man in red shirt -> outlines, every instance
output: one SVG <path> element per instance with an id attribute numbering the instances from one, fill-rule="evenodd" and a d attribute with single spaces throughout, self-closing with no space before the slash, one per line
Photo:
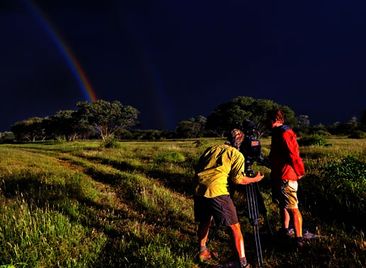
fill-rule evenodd
<path id="1" fill-rule="evenodd" d="M 298 207 L 298 200 L 297 195 L 298 183 L 297 181 L 303 177 L 305 173 L 304 165 L 299 152 L 299 147 L 296 139 L 296 135 L 290 127 L 284 124 L 285 119 L 284 114 L 281 110 L 274 110 L 269 115 L 269 119 L 272 129 L 272 133 L 271 150 L 269 156 L 271 164 L 271 177 L 273 185 L 273 199 L 277 201 L 279 205 L 280 212 L 282 223 L 281 233 L 288 234 L 290 221 L 292 218 L 298 246 L 303 245 L 302 222 L 302 216 Z"/>

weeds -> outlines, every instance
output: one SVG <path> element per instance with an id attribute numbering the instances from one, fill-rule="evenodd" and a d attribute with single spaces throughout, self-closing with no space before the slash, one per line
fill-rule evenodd
<path id="1" fill-rule="evenodd" d="M 203 139 L 198 142 L 191 140 L 184 141 L 138 142 L 118 142 L 118 147 L 101 148 L 99 142 L 58 142 L 51 144 L 0 145 L 0 267 L 199 267 L 194 258 L 196 251 L 196 225 L 193 220 L 193 203 L 192 198 L 193 168 L 199 156 L 207 146 L 223 142 L 216 139 Z M 299 194 L 305 225 L 315 226 L 324 238 L 315 241 L 303 251 L 299 250 L 290 253 L 270 237 L 265 230 L 261 230 L 265 262 L 265 267 L 363 267 L 366 261 L 365 242 L 363 233 L 365 204 L 364 171 L 366 144 L 365 140 L 335 139 L 327 137 L 332 147 L 307 146 L 301 149 L 308 174 L 302 179 Z M 219 250 L 222 262 L 234 255 L 229 245 L 229 235 L 223 230 L 214 228 L 210 234 L 210 247 Z M 236 200 L 245 237 L 248 259 L 253 262 L 255 254 L 250 225 L 245 212 L 245 203 L 239 196 Z M 270 184 L 265 180 L 261 186 L 267 208 L 269 220 L 274 230 L 278 228 L 279 220 L 277 208 L 271 201 Z M 269 140 L 263 140 L 264 152 L 268 152 Z M 257 166 L 267 175 L 270 170 Z"/>

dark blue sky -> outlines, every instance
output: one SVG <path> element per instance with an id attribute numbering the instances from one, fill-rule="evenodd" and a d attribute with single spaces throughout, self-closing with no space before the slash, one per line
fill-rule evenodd
<path id="1" fill-rule="evenodd" d="M 295 1 L 249 1 L 241 0 L 215 1 L 129 0 L 90 1 L 79 0 L 47 1 L 9 0 L 0 0 L 0 86 L 3 101 L 0 107 L 0 130 L 7 130 L 14 122 L 33 116 L 47 116 L 64 109 L 74 109 L 76 102 L 85 99 L 77 79 L 50 33 L 46 29 L 45 22 L 62 37 L 63 42 L 73 53 L 88 77 L 99 99 L 117 100 L 140 109 L 141 128 L 174 129 L 178 121 L 198 115 L 207 116 L 216 106 L 237 96 L 246 96 L 269 99 L 292 108 L 296 113 L 309 115 L 312 123 L 328 123 L 347 120 L 366 109 L 366 1 L 309 1 L 302 3 Z M 35 6 L 42 10 L 43 17 L 31 10 Z"/>

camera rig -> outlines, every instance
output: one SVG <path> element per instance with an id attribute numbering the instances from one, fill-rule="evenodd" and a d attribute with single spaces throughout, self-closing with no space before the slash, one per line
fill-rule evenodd
<path id="1" fill-rule="evenodd" d="M 255 173 L 252 167 L 255 162 L 266 167 L 270 168 L 269 160 L 264 157 L 262 153 L 260 140 L 259 137 L 259 133 L 256 128 L 255 124 L 249 120 L 245 120 L 242 125 L 242 128 L 245 135 L 244 139 L 241 145 L 240 151 L 241 151 L 245 158 L 245 172 L 246 176 L 250 177 L 254 177 Z"/>
<path id="2" fill-rule="evenodd" d="M 266 221 L 269 233 L 272 235 L 272 231 L 267 217 L 267 211 L 265 206 L 264 201 L 259 188 L 258 183 L 254 183 L 245 186 L 247 201 L 249 219 L 253 228 L 254 240 L 256 248 L 257 262 L 259 267 L 263 267 L 263 260 L 262 251 L 259 232 L 259 214 L 261 213 L 264 217 Z M 251 177 L 255 177 L 255 172 L 253 169 L 253 164 L 256 162 L 261 165 L 263 165 L 270 168 L 269 160 L 265 158 L 262 154 L 261 148 L 261 144 L 259 138 L 259 133 L 256 128 L 255 124 L 249 120 L 245 120 L 242 125 L 242 129 L 245 135 L 243 141 L 241 145 L 240 150 L 244 156 L 245 160 L 245 166 L 244 171 L 246 176 Z"/>

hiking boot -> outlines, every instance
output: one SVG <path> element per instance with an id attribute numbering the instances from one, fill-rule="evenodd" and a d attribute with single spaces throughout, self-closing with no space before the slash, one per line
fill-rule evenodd
<path id="1" fill-rule="evenodd" d="M 292 228 L 288 229 L 290 228 L 281 228 L 278 232 L 278 234 L 280 238 L 284 238 L 288 239 L 294 237 L 295 233 L 294 229 Z"/>
<path id="2" fill-rule="evenodd" d="M 304 247 L 307 243 L 306 239 L 302 237 L 297 237 L 296 240 L 296 245 L 299 249 L 300 248 Z"/>
<path id="3" fill-rule="evenodd" d="M 307 230 L 306 229 L 303 233 L 303 238 L 306 239 L 313 239 L 319 236 L 315 235 L 317 234 L 312 233 Z"/>
<path id="4" fill-rule="evenodd" d="M 287 234 L 289 237 L 294 237 L 295 235 L 295 230 L 293 228 L 289 228 Z"/>
<path id="5" fill-rule="evenodd" d="M 229 262 L 215 266 L 215 268 L 251 268 L 251 265 L 248 263 L 241 265 L 242 264 L 238 261 L 231 261 Z"/>

